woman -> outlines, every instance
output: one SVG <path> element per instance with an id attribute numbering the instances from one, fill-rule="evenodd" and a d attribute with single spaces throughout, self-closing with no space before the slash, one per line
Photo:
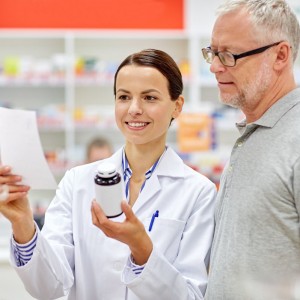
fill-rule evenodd
<path id="1" fill-rule="evenodd" d="M 115 75 L 114 84 L 116 122 L 126 141 L 122 148 L 105 161 L 114 163 L 123 176 L 125 190 L 122 205 L 123 215 L 113 219 L 106 218 L 99 205 L 95 201 L 93 178 L 99 162 L 76 167 L 67 172 L 60 184 L 55 197 L 47 210 L 44 229 L 40 232 L 33 223 L 26 194 L 28 187 L 16 186 L 15 177 L 10 174 L 8 168 L 0 167 L 1 183 L 9 184 L 10 192 L 6 205 L 0 206 L 0 210 L 12 223 L 14 238 L 12 242 L 12 263 L 30 293 L 35 297 L 45 299 L 53 299 L 69 293 L 69 299 L 89 300 L 94 299 L 169 299 L 202 299 L 206 290 L 208 262 L 214 227 L 213 214 L 216 189 L 213 183 L 184 164 L 175 152 L 166 145 L 167 132 L 172 120 L 178 117 L 182 109 L 184 101 L 182 94 L 183 88 L 181 74 L 174 60 L 167 54 L 159 50 L 149 49 L 131 55 L 122 62 Z M 29 258 L 21 252 L 28 248 Z"/>

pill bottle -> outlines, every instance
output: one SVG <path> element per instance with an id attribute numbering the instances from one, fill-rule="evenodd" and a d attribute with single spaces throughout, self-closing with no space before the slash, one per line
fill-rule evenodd
<path id="1" fill-rule="evenodd" d="M 98 165 L 95 177 L 94 176 L 95 188 L 95 192 L 96 200 L 100 205 L 105 214 L 108 218 L 112 218 L 120 216 L 123 213 L 121 207 L 121 202 L 123 197 L 121 177 L 119 173 L 118 173 L 114 164 L 106 162 L 103 162 Z"/>

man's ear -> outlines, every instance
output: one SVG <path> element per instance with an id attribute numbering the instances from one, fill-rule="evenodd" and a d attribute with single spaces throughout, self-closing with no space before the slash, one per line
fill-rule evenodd
<path id="1" fill-rule="evenodd" d="M 282 70 L 286 65 L 291 63 L 293 59 L 292 56 L 292 51 L 291 47 L 288 42 L 283 42 L 278 45 L 277 46 L 277 52 L 276 60 L 274 64 L 274 69 L 278 71 Z"/>

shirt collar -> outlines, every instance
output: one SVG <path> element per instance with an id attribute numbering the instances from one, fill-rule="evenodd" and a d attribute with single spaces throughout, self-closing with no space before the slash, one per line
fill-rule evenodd
<path id="1" fill-rule="evenodd" d="M 239 130 L 241 134 L 246 131 L 252 130 L 258 126 L 268 127 L 272 128 L 292 107 L 300 103 L 300 88 L 296 88 L 290 92 L 280 99 L 275 103 L 263 114 L 261 118 L 252 123 L 247 124 L 245 119 L 241 122 L 235 124 Z"/>
<path id="2" fill-rule="evenodd" d="M 122 159 L 123 177 L 125 185 L 125 192 L 126 198 L 128 197 L 129 193 L 129 185 L 130 179 L 132 175 L 132 171 L 129 165 L 125 152 L 125 147 L 123 147 L 122 154 Z M 150 168 L 145 174 L 145 177 L 146 179 L 142 185 L 140 192 L 142 191 L 145 185 L 147 180 L 151 177 L 156 168 L 164 154 L 166 151 L 167 147 L 166 145 L 164 152 Z"/>

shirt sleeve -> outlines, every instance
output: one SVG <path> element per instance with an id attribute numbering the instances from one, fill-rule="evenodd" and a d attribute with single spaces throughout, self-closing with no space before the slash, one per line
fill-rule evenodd
<path id="1" fill-rule="evenodd" d="M 35 234 L 32 239 L 28 243 L 24 244 L 20 244 L 15 241 L 13 235 L 11 239 L 11 244 L 13 252 L 13 253 L 17 267 L 23 266 L 27 264 L 30 260 L 32 258 L 33 252 L 36 246 L 37 242 L 38 231 L 36 228 Z M 36 223 L 35 226 L 37 226 Z"/>
<path id="2" fill-rule="evenodd" d="M 126 277 L 125 281 L 127 281 L 129 282 L 136 278 L 141 274 L 144 269 L 145 265 L 139 265 L 135 264 L 131 255 L 130 255 L 127 261 L 127 263 L 125 267 L 126 271 Z"/>

